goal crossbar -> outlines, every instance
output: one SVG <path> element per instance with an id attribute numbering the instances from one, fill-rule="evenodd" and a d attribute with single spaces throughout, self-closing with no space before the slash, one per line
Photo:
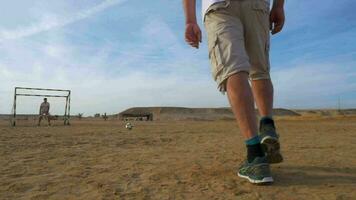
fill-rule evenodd
<path id="1" fill-rule="evenodd" d="M 14 96 L 13 111 L 12 122 L 12 126 L 16 126 L 16 119 L 17 113 L 16 115 L 17 100 L 17 96 L 27 96 L 46 97 L 59 97 L 64 98 L 66 99 L 64 118 L 64 125 L 69 125 L 70 113 L 70 112 L 71 90 L 56 89 L 50 88 L 41 88 L 23 87 L 15 87 Z M 65 92 L 68 94 L 64 95 L 42 94 L 32 94 L 18 93 L 18 90 L 33 90 L 42 91 L 61 92 Z"/>
<path id="2" fill-rule="evenodd" d="M 65 97 L 65 98 L 69 96 L 65 95 L 41 95 L 27 94 L 17 94 L 17 96 L 32 96 L 47 97 Z"/>
<path id="3" fill-rule="evenodd" d="M 70 90 L 57 89 L 43 88 L 38 88 L 24 87 L 15 87 L 15 91 L 16 89 L 31 90 L 38 90 L 53 91 L 59 91 L 70 92 Z"/>

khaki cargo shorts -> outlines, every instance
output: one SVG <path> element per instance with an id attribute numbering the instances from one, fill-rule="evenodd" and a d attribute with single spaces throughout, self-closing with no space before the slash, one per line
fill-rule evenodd
<path id="1" fill-rule="evenodd" d="M 227 0 L 224 2 L 216 3 L 209 8 L 205 16 L 204 22 L 208 37 L 208 42 L 209 56 L 211 63 L 212 74 L 215 81 L 217 82 L 219 90 L 224 93 L 226 90 L 226 80 L 232 75 L 241 72 L 245 72 L 249 73 L 250 80 L 270 79 L 269 48 L 270 39 L 269 30 L 269 4 L 264 0 Z"/>

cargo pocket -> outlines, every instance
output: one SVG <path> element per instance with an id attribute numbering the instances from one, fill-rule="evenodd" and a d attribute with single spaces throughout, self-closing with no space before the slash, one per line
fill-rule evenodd
<path id="1" fill-rule="evenodd" d="M 211 64 L 211 70 L 213 78 L 216 80 L 218 79 L 218 76 L 223 67 L 222 53 L 219 44 L 219 39 L 217 34 L 215 33 L 211 39 L 209 39 L 208 45 L 209 53 L 209 57 Z"/>
<path id="2" fill-rule="evenodd" d="M 263 0 L 254 0 L 256 1 L 251 1 L 251 8 L 253 12 L 257 19 L 258 23 L 260 23 L 264 30 L 264 31 L 269 32 L 269 3 L 268 3 Z"/>
<path id="3" fill-rule="evenodd" d="M 252 4 L 252 9 L 256 11 L 261 12 L 264 14 L 267 14 L 268 16 L 269 12 L 269 3 L 268 3 L 263 0 L 256 0 L 251 2 Z"/>

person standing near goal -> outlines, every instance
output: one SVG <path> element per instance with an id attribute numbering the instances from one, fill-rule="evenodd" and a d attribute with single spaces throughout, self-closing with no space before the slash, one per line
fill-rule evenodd
<path id="1" fill-rule="evenodd" d="M 44 116 L 47 119 L 48 123 L 48 125 L 51 125 L 50 120 L 50 113 L 49 115 L 50 105 L 48 101 L 47 103 L 47 98 L 43 98 L 44 102 L 41 103 L 39 113 L 40 116 L 39 117 L 38 126 L 40 126 L 41 121 Z"/>
<path id="2" fill-rule="evenodd" d="M 270 0 L 202 0 L 203 16 L 204 23 L 207 33 L 209 56 L 211 63 L 212 75 L 218 85 L 218 89 L 223 93 L 227 92 L 227 95 L 241 132 L 244 137 L 247 150 L 247 159 L 238 169 L 238 176 L 248 179 L 252 183 L 269 183 L 273 182 L 270 170 L 270 163 L 279 163 L 284 160 L 280 152 L 280 146 L 274 123 L 272 116 L 273 100 L 273 87 L 270 77 L 269 51 L 270 31 L 275 34 L 281 31 L 283 27 L 285 18 L 284 13 L 284 0 L 273 0 L 273 5 L 270 11 Z M 196 16 L 196 0 L 183 0 L 183 4 L 186 18 L 185 37 L 186 42 L 193 47 L 199 48 L 199 44 L 202 40 L 201 31 L 197 23 Z M 256 102 L 261 117 L 258 130 L 256 116 L 254 106 L 254 102 Z"/>

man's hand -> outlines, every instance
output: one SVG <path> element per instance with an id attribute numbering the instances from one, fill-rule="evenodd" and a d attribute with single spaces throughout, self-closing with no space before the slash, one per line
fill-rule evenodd
<path id="1" fill-rule="evenodd" d="M 271 11 L 270 14 L 270 29 L 273 35 L 281 31 L 284 25 L 285 19 L 284 10 L 283 6 L 273 6 Z"/>
<path id="2" fill-rule="evenodd" d="M 192 47 L 199 48 L 199 43 L 202 42 L 202 34 L 200 29 L 197 23 L 188 23 L 186 24 L 185 33 L 185 40 L 188 44 L 192 46 Z"/>
<path id="3" fill-rule="evenodd" d="M 183 0 L 183 5 L 186 21 L 185 19 L 186 24 L 185 31 L 185 40 L 188 44 L 192 46 L 192 47 L 199 48 L 199 43 L 201 42 L 202 38 L 201 30 L 200 29 L 197 23 L 196 16 L 196 0 Z"/>

